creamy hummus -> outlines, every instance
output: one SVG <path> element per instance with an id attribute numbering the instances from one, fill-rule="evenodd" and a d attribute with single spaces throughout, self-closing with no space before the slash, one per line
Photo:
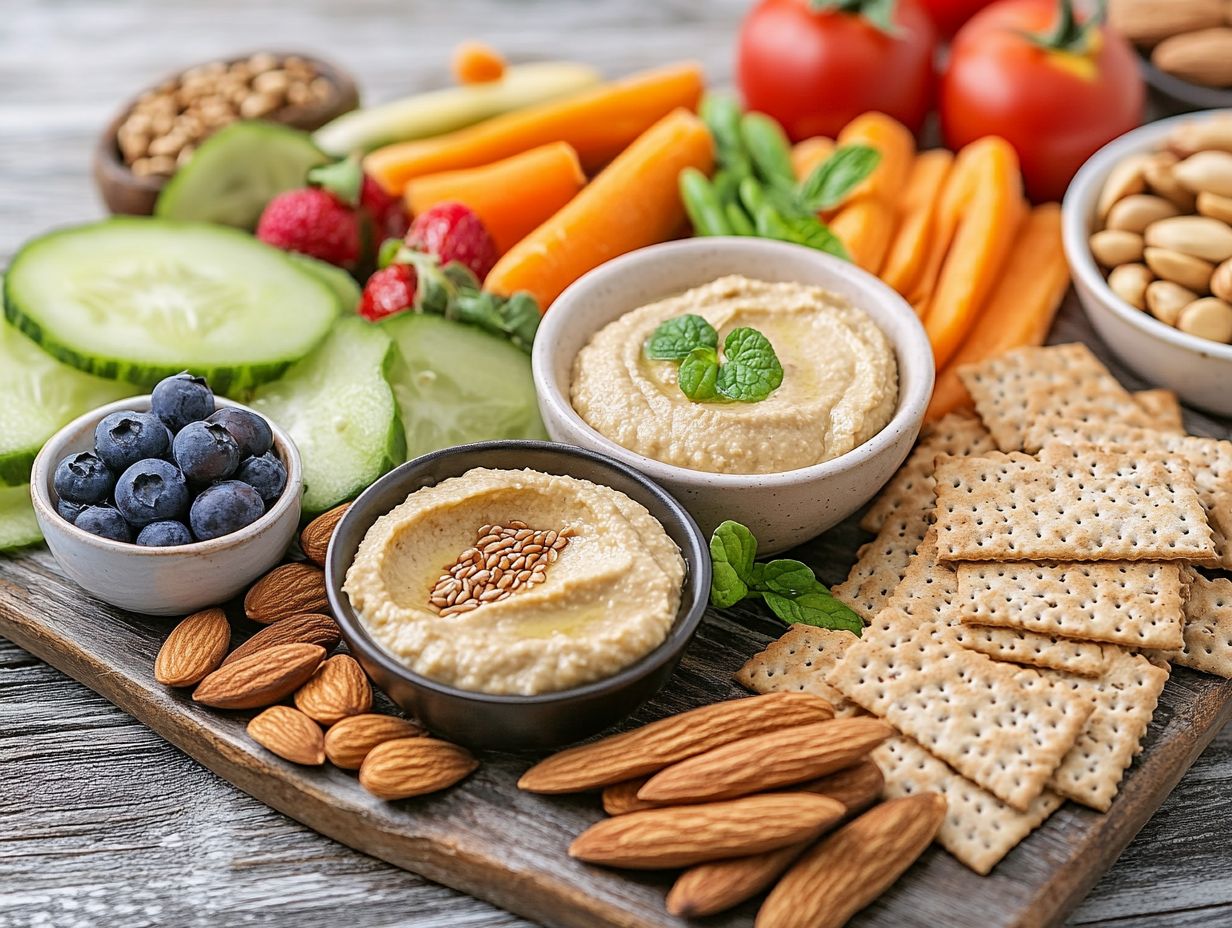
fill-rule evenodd
<path id="1" fill-rule="evenodd" d="M 629 450 L 666 463 L 702 471 L 739 474 L 784 472 L 830 460 L 869 440 L 891 420 L 898 400 L 898 368 L 891 343 L 866 313 L 822 288 L 791 283 L 770 283 L 730 275 L 684 293 L 629 312 L 599 331 L 577 355 L 572 371 L 571 400 L 576 411 L 597 431 Z M 679 388 L 677 363 L 647 360 L 642 348 L 659 324 L 683 314 L 701 315 L 719 332 L 719 344 L 736 327 L 751 326 L 769 339 L 784 370 L 782 385 L 759 402 L 692 402 Z"/>
<path id="2" fill-rule="evenodd" d="M 686 566 L 679 550 L 658 521 L 643 506 L 618 491 L 583 480 L 528 470 L 477 469 L 415 492 L 368 530 L 347 573 L 344 589 L 365 627 L 389 652 L 417 673 L 463 689 L 498 694 L 536 694 L 565 689 L 611 676 L 663 643 L 676 618 Z M 445 568 L 476 545 L 481 527 L 521 522 L 533 530 L 567 530 L 568 542 L 547 569 L 542 582 L 460 614 L 441 614 L 428 600 Z"/>

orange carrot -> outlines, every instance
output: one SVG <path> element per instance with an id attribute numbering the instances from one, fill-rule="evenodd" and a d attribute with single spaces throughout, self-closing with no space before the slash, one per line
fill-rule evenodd
<path id="1" fill-rule="evenodd" d="M 713 168 L 714 154 L 711 136 L 703 122 L 687 110 L 679 109 L 666 116 L 641 135 L 560 211 L 528 235 L 501 258 L 485 280 L 485 288 L 504 296 L 520 290 L 530 291 L 544 311 L 561 292 L 582 275 L 613 257 L 671 238 L 683 224 L 685 215 L 678 188 L 679 173 L 690 166 L 708 173 Z"/>
<path id="2" fill-rule="evenodd" d="M 606 164 L 653 124 L 677 108 L 696 109 L 703 87 L 703 76 L 697 64 L 682 64 L 642 73 L 559 99 L 494 117 L 476 125 L 441 136 L 393 144 L 368 153 L 363 166 L 389 192 L 399 195 L 411 179 L 425 175 L 484 165 L 551 142 L 564 141 L 575 147 L 584 169 L 590 172 Z"/>
<path id="3" fill-rule="evenodd" d="M 803 181 L 822 163 L 834 152 L 836 145 L 834 141 L 822 136 L 815 136 L 796 143 L 791 149 L 791 158 L 794 172 L 797 180 Z"/>
<path id="4" fill-rule="evenodd" d="M 829 224 L 831 231 L 844 243 L 854 264 L 875 274 L 882 263 L 894 233 L 894 211 L 891 206 L 876 199 L 862 198 L 843 206 Z"/>
<path id="5" fill-rule="evenodd" d="M 1054 202 L 1036 207 L 1023 223 L 1000 279 L 973 329 L 949 363 L 939 374 L 926 418 L 933 421 L 956 409 L 970 405 L 970 397 L 956 374 L 958 367 L 991 358 L 1018 347 L 1042 344 L 1069 285 L 1070 276 L 1062 245 L 1060 209 Z"/>
<path id="6" fill-rule="evenodd" d="M 899 201 L 897 229 L 879 273 L 883 281 L 903 295 L 908 295 L 923 267 L 928 251 L 928 243 L 933 232 L 935 208 L 944 182 L 953 162 L 953 154 L 944 148 L 921 152 L 915 159 L 902 196 Z"/>
<path id="7" fill-rule="evenodd" d="M 926 310 L 963 212 L 967 209 L 980 181 L 980 154 L 986 147 L 981 140 L 965 147 L 957 153 L 937 200 L 931 231 L 926 244 L 926 253 L 911 288 L 905 295 L 922 317 Z"/>
<path id="8" fill-rule="evenodd" d="M 846 201 L 851 202 L 862 197 L 872 197 L 891 204 L 900 195 L 907 182 L 916 150 L 914 135 L 904 126 L 887 115 L 877 112 L 868 112 L 857 117 L 845 126 L 836 139 L 838 146 L 865 145 L 877 150 L 882 155 L 874 171 L 850 192 Z"/>
<path id="9" fill-rule="evenodd" d="M 455 48 L 451 64 L 454 77 L 457 83 L 464 84 L 486 83 L 500 80 L 504 75 L 506 63 L 502 55 L 489 45 L 475 41 L 467 41 L 461 43 Z"/>
<path id="10" fill-rule="evenodd" d="M 500 252 L 504 253 L 573 198 L 587 182 L 574 149 L 563 141 L 541 146 L 486 166 L 423 176 L 412 180 L 406 189 L 405 199 L 412 214 L 418 214 L 438 203 L 452 201 L 463 203 L 476 213 L 490 232 Z"/>
<path id="11" fill-rule="evenodd" d="M 1026 209 L 1018 160 L 1013 148 L 1002 139 L 991 137 L 972 143 L 982 147 L 978 159 L 980 182 L 958 224 L 924 317 L 925 328 L 929 336 L 938 368 L 943 367 L 958 349 L 974 325 L 980 308 L 998 279 Z"/>

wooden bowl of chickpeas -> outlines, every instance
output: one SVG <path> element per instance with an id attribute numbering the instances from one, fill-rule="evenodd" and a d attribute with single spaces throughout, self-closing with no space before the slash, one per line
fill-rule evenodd
<path id="1" fill-rule="evenodd" d="M 229 59 L 206 62 L 181 71 L 144 91 L 120 111 L 103 132 L 94 154 L 94 177 L 103 201 L 112 213 L 148 215 L 169 178 L 190 159 L 197 145 L 219 128 L 241 119 L 266 119 L 310 132 L 359 105 L 358 88 L 353 78 L 343 70 L 316 57 L 297 53 L 261 51 Z"/>

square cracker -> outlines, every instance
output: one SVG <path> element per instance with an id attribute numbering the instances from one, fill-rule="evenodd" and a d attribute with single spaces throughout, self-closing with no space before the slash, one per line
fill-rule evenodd
<path id="1" fill-rule="evenodd" d="M 1108 810 L 1147 730 L 1169 672 L 1142 655 L 1122 652 L 1115 656 L 1103 676 L 1095 680 L 1053 673 L 1047 675 L 1074 693 L 1094 700 L 1095 708 L 1076 743 L 1049 780 L 1049 787 L 1061 795 L 1102 812 Z"/>
<path id="2" fill-rule="evenodd" d="M 832 588 L 832 594 L 854 610 L 867 622 L 883 608 L 888 598 L 901 581 L 910 559 L 927 532 L 932 502 L 926 509 L 913 508 L 897 513 L 884 524 L 874 540 L 863 546 L 857 551 L 857 560 L 845 580 Z"/>
<path id="3" fill-rule="evenodd" d="M 944 561 L 1145 560 L 1206 559 L 1214 557 L 1213 538 L 1192 477 L 1188 472 L 1172 472 L 1162 463 L 1098 451 L 1067 461 L 1066 465 L 1008 463 L 986 458 L 953 458 L 939 465 L 936 479 L 939 558 Z"/>
<path id="4" fill-rule="evenodd" d="M 750 658 L 736 674 L 735 679 L 739 684 L 756 693 L 789 692 L 807 692 L 821 697 L 833 705 L 836 717 L 846 717 L 862 713 L 861 709 L 826 681 L 826 675 L 850 645 L 860 640 L 852 633 L 796 624 L 764 650 Z"/>
<path id="5" fill-rule="evenodd" d="M 1000 860 L 1032 831 L 1045 821 L 1064 801 L 1061 797 L 1047 790 L 1033 800 L 1026 811 L 1018 811 L 958 773 L 911 739 L 900 736 L 890 739 L 873 751 L 872 756 L 885 775 L 885 797 L 890 798 L 930 791 L 941 793 L 947 801 L 947 814 L 935 838 L 944 848 L 962 863 L 980 875 L 987 875 Z"/>
<path id="6" fill-rule="evenodd" d="M 1178 665 L 1225 678 L 1232 678 L 1232 580 L 1222 578 L 1208 579 L 1194 572 L 1185 609 L 1184 645 L 1181 650 L 1165 653 L 1164 657 Z"/>
<path id="7" fill-rule="evenodd" d="M 1133 399 L 1152 421 L 1152 427 L 1160 431 L 1184 434 L 1183 411 L 1176 394 L 1169 389 L 1157 388 L 1133 392 Z"/>
<path id="8" fill-rule="evenodd" d="M 1093 707 L 1086 694 L 1074 695 L 1035 672 L 995 661 L 957 645 L 952 628 L 938 623 L 917 624 L 903 613 L 886 610 L 877 619 L 889 628 L 851 646 L 830 673 L 829 682 L 854 701 L 893 725 L 960 772 L 1019 811 L 1026 811 L 1043 790 L 1049 777 L 1072 747 Z"/>
<path id="9" fill-rule="evenodd" d="M 1021 629 L 1051 635 L 1123 645 L 1130 648 L 1178 649 L 1183 643 L 1185 585 L 1180 562 L 1124 562 L 1110 561 L 1088 563 L 969 563 L 958 566 L 958 598 L 962 621 L 972 625 Z"/>
<path id="10" fill-rule="evenodd" d="M 1059 346 L 1020 348 L 978 363 L 957 367 L 957 374 L 970 394 L 981 417 L 1002 451 L 1023 450 L 1026 430 L 1033 417 L 1044 415 L 1082 420 L 1100 419 L 1149 428 L 1153 421 L 1085 345 L 1076 343 Z"/>

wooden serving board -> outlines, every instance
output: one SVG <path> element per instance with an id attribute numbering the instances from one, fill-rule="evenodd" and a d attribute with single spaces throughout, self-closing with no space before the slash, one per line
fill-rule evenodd
<path id="1" fill-rule="evenodd" d="M 347 845 L 555 928 L 664 928 L 683 924 L 664 913 L 663 900 L 671 875 L 606 870 L 572 861 L 564 851 L 573 837 L 602 815 L 596 796 L 543 797 L 519 792 L 514 782 L 534 758 L 499 754 L 484 755 L 479 771 L 460 786 L 435 796 L 393 803 L 378 801 L 359 787 L 354 775 L 329 766 L 312 770 L 281 761 L 256 745 L 244 733 L 247 714 L 219 713 L 193 704 L 184 692 L 166 690 L 152 680 L 152 664 L 170 621 L 134 615 L 99 604 L 65 578 L 48 552 L 38 549 L 18 557 L 0 558 L 0 634 L 93 689 L 236 786 L 287 815 Z M 985 878 L 973 874 L 941 850 L 933 848 L 892 889 L 850 923 L 861 928 L 1000 928 L 1059 925 L 1124 849 L 1232 713 L 1232 684 L 1178 668 L 1166 687 L 1143 750 L 1109 813 L 1101 815 L 1068 803 Z M 669 687 L 630 721 L 631 725 L 742 693 L 731 681 L 732 673 L 782 629 L 757 608 L 738 608 L 708 615 Z M 865 536 L 852 519 L 796 552 L 829 584 L 843 578 Z M 1058 326 L 1054 341 L 1072 340 L 1088 333 L 1071 304 Z M 728 928 L 751 925 L 756 906 L 752 903 L 703 923 Z M 1190 430 L 1227 437 L 1228 424 L 1191 415 Z M 257 628 L 232 615 L 244 635 Z M 1130 387 L 1142 386 L 1125 374 Z"/>

